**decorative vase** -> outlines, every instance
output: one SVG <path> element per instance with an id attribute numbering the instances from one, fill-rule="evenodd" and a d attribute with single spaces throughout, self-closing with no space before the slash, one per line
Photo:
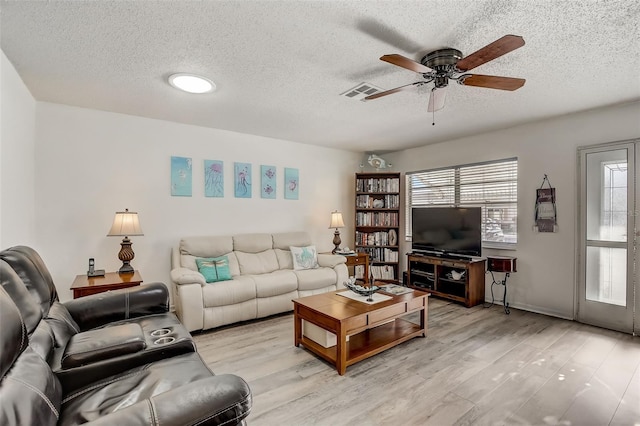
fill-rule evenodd
<path id="1" fill-rule="evenodd" d="M 393 246 L 397 244 L 397 234 L 395 230 L 394 229 L 390 229 L 388 233 L 389 245 L 391 245 Z"/>

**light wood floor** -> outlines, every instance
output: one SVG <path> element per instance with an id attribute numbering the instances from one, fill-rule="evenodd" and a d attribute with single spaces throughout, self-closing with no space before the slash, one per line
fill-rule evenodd
<path id="1" fill-rule="evenodd" d="M 640 425 L 640 338 L 537 314 L 511 309 L 511 315 L 505 315 L 500 306 L 467 308 L 431 297 L 429 304 L 429 330 L 427 338 L 417 338 L 347 368 L 346 375 L 340 377 L 330 365 L 303 349 L 293 347 L 293 318 L 290 314 L 197 334 L 195 338 L 200 354 L 216 374 L 232 373 L 243 377 L 250 385 L 255 400 L 248 420 L 249 425 L 594 425 Z"/>

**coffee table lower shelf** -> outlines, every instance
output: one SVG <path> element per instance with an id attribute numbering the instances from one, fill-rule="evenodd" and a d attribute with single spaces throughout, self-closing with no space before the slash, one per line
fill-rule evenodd
<path id="1" fill-rule="evenodd" d="M 347 367 L 415 337 L 426 337 L 427 331 L 428 301 L 428 293 L 413 290 L 401 295 L 386 294 L 387 298 L 371 305 L 342 296 L 339 292 L 331 292 L 294 299 L 294 346 L 302 345 L 310 351 L 334 365 L 339 375 L 345 374 Z M 303 332 L 303 322 L 312 324 L 317 329 L 323 330 L 334 335 L 334 345 L 321 344 L 321 340 L 312 340 L 313 335 L 307 336 Z M 415 323 L 407 319 L 408 314 L 417 314 L 419 321 Z"/>
<path id="2" fill-rule="evenodd" d="M 419 325 L 403 319 L 397 317 L 397 319 L 374 328 L 365 330 L 359 333 L 349 336 L 349 340 L 346 344 L 347 348 L 346 363 L 345 367 L 349 366 L 413 338 L 419 336 L 424 337 L 424 331 Z M 300 343 L 304 345 L 314 353 L 319 356 L 335 365 L 337 362 L 337 345 L 326 348 L 303 335 Z"/>

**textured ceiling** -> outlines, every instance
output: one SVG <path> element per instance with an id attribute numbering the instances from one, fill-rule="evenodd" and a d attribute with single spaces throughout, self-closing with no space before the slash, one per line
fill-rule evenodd
<path id="1" fill-rule="evenodd" d="M 91 1 L 69 2 L 1 1 L 1 47 L 37 100 L 123 113 L 357 151 L 381 152 L 428 144 L 559 115 L 640 99 L 640 3 L 636 0 L 524 0 L 469 0 L 373 1 Z M 382 54 L 398 53 L 418 61 L 427 51 L 452 46 L 467 55 L 508 33 L 523 36 L 527 45 L 472 71 L 476 73 L 526 78 L 525 87 L 511 92 L 450 84 L 445 108 L 435 114 L 436 126 L 427 110 L 429 88 L 425 86 L 367 102 L 354 101 L 338 95 L 364 81 L 387 90 L 419 80 L 419 75 L 378 60 Z M 192 72 L 211 77 L 219 88 L 210 95 L 187 95 L 168 86 L 166 77 L 173 72 Z"/>

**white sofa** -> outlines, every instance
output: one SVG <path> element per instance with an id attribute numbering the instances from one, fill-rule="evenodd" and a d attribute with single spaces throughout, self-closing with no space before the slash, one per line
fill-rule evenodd
<path id="1" fill-rule="evenodd" d="M 348 278 L 348 272 L 343 255 L 318 254 L 319 269 L 294 270 L 290 246 L 302 247 L 313 245 L 309 235 L 305 232 L 267 234 L 244 234 L 232 236 L 202 236 L 183 238 L 172 251 L 172 269 L 173 295 L 177 315 L 189 331 L 208 329 L 241 321 L 259 318 L 293 310 L 292 299 L 339 289 Z M 204 276 L 197 271 L 196 258 L 209 258 L 227 255 L 232 280 L 206 283 Z"/>

